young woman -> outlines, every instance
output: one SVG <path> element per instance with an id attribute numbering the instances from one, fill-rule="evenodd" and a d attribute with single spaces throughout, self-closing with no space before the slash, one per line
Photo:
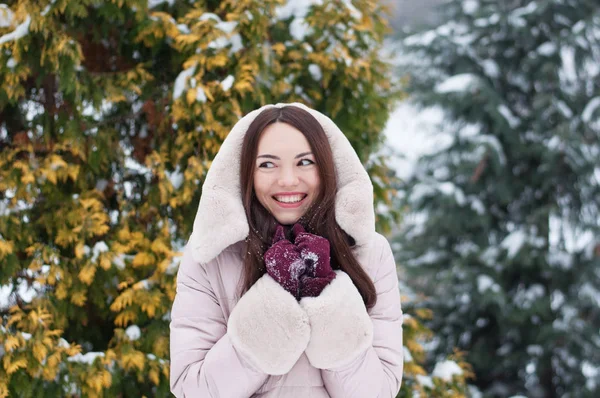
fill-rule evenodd
<path id="1" fill-rule="evenodd" d="M 265 106 L 245 116 L 234 126 L 214 160 L 204 183 L 193 232 L 184 252 L 178 272 L 177 291 L 171 315 L 171 390 L 177 397 L 296 397 L 341 398 L 395 397 L 400 388 L 403 366 L 402 316 L 395 263 L 389 243 L 374 229 L 373 190 L 369 177 L 346 137 L 329 118 L 300 104 L 280 104 Z"/>

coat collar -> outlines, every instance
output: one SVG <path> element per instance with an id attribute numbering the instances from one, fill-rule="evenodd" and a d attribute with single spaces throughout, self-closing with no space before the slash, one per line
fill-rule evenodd
<path id="1" fill-rule="evenodd" d="M 194 259 L 201 263 L 206 263 L 218 256 L 225 248 L 247 237 L 249 229 L 241 198 L 240 176 L 239 172 L 243 139 L 246 132 L 251 123 L 263 110 L 274 107 L 295 106 L 310 112 L 321 124 L 326 134 L 332 149 L 338 184 L 335 205 L 335 214 L 336 220 L 342 229 L 354 238 L 358 246 L 368 243 L 375 233 L 375 218 L 373 204 L 373 186 L 367 173 L 347 138 L 330 118 L 299 103 L 281 104 L 267 105 L 251 112 L 238 121 L 224 141 L 213 161 L 205 179 L 192 233 L 188 243 L 192 248 Z"/>

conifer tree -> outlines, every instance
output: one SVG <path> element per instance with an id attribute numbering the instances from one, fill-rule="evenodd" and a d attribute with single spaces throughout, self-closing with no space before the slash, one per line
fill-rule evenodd
<path id="1" fill-rule="evenodd" d="M 409 96 L 422 106 L 438 106 L 447 116 L 439 131 L 448 138 L 448 145 L 420 159 L 413 175 L 401 187 L 402 203 L 411 213 L 399 238 L 399 262 L 408 266 L 408 284 L 428 295 L 427 307 L 433 311 L 433 319 L 427 323 L 439 340 L 434 354 L 445 355 L 455 347 L 467 351 L 467 361 L 473 365 L 477 384 L 488 397 L 507 397 L 517 393 L 531 397 L 596 397 L 600 390 L 600 311 L 599 307 L 600 273 L 599 148 L 600 128 L 600 3 L 592 0 L 562 1 L 513 0 L 509 1 L 453 0 L 445 6 L 445 24 L 403 39 L 403 48 L 408 54 L 401 70 L 407 75 Z"/>
<path id="2" fill-rule="evenodd" d="M 179 255 L 190 234 L 203 180 L 211 161 L 233 124 L 244 114 L 267 103 L 300 101 L 329 115 L 347 135 L 375 182 L 375 203 L 389 203 L 393 192 L 387 189 L 391 176 L 384 159 L 374 155 L 383 140 L 381 134 L 397 89 L 390 81 L 389 66 L 378 53 L 386 30 L 383 9 L 375 0 L 336 0 L 299 2 L 278 0 L 12 0 L 0 5 L 0 370 L 0 396 L 169 396 L 169 312 L 175 293 L 175 278 Z M 393 210 L 378 215 L 378 227 L 383 230 L 396 216 Z"/>

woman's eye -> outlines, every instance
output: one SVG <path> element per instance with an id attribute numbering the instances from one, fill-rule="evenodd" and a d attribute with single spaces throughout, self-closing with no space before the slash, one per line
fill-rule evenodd
<path id="1" fill-rule="evenodd" d="M 260 164 L 259 167 L 267 168 L 271 168 L 274 167 L 274 164 L 271 162 L 264 162 Z"/>
<path id="2" fill-rule="evenodd" d="M 304 162 L 309 162 L 307 163 L 301 164 L 304 165 L 310 165 L 315 163 L 312 160 L 308 159 L 303 159 L 302 158 L 301 163 Z"/>

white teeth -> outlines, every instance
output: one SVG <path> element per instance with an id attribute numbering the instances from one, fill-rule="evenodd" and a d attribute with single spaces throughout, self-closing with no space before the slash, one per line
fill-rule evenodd
<path id="1" fill-rule="evenodd" d="M 275 196 L 275 199 L 280 202 L 289 203 L 293 203 L 301 201 L 304 197 L 304 195 L 293 195 L 289 196 L 287 195 L 285 196 Z"/>

